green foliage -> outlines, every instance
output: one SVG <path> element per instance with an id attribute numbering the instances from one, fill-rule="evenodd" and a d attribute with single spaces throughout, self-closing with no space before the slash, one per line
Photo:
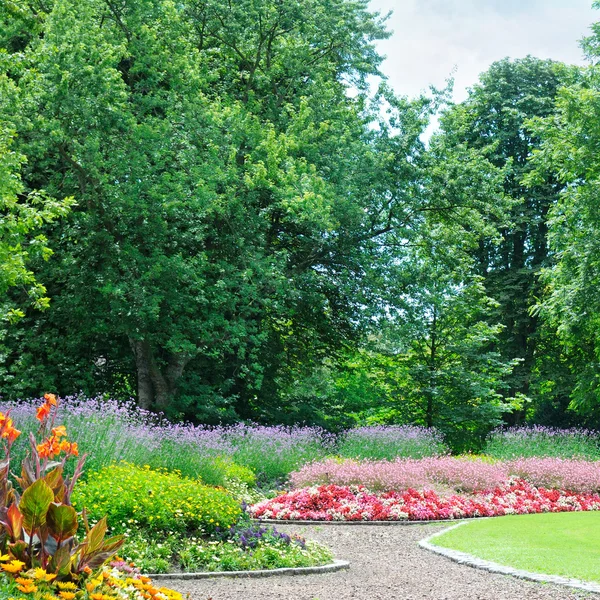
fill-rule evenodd
<path id="1" fill-rule="evenodd" d="M 584 72 L 579 82 L 560 91 L 557 101 L 557 113 L 550 118 L 531 121 L 530 126 L 544 141 L 534 161 L 538 170 L 530 179 L 534 183 L 548 172 L 557 177 L 563 188 L 557 203 L 551 208 L 549 226 L 549 247 L 557 259 L 541 274 L 545 293 L 538 305 L 538 312 L 558 334 L 565 347 L 560 358 L 567 375 L 571 373 L 570 407 L 579 412 L 597 415 L 598 401 L 600 397 L 597 369 L 600 344 L 598 340 L 598 317 L 600 313 L 597 290 L 600 279 L 600 263 L 598 259 L 598 211 L 595 191 L 600 171 L 594 145 L 600 130 L 600 71 L 594 66 Z M 590 53 L 595 47 L 597 34 L 586 43 Z M 561 385 L 561 381 L 549 377 L 547 384 Z"/>
<path id="2" fill-rule="evenodd" d="M 47 237 L 41 233 L 42 226 L 66 215 L 73 202 L 72 197 L 58 202 L 42 192 L 27 193 L 20 174 L 25 158 L 13 149 L 14 137 L 0 118 L 0 320 L 7 320 L 12 324 L 25 315 L 15 302 L 7 297 L 8 289 L 18 287 L 25 290 L 28 303 L 38 311 L 48 308 L 50 300 L 46 295 L 46 288 L 36 280 L 34 273 L 30 269 L 30 264 L 37 259 L 47 260 L 53 253 L 49 246 Z M 5 88 L 11 83 L 0 76 L 0 100 L 5 99 Z"/>
<path id="3" fill-rule="evenodd" d="M 73 497 L 74 506 L 87 508 L 91 519 L 97 520 L 100 515 L 107 515 L 114 531 L 123 531 L 133 524 L 137 529 L 150 535 L 172 532 L 195 532 L 210 533 L 217 528 L 228 528 L 238 520 L 242 512 L 238 502 L 224 491 L 203 485 L 196 480 L 182 477 L 177 474 L 123 463 L 105 468 L 89 476 L 87 481 L 80 484 Z"/>
<path id="4" fill-rule="evenodd" d="M 171 535 L 162 540 L 152 540 L 132 531 L 127 536 L 127 541 L 122 553 L 125 560 L 134 562 L 145 573 L 168 573 L 174 568 L 181 569 L 185 572 L 251 570 L 314 566 L 329 563 L 334 559 L 331 551 L 321 544 L 292 537 L 282 536 L 264 528 L 265 532 L 249 547 L 241 543 L 236 534 L 226 536 L 225 540 L 207 539 L 193 535 L 183 536 L 177 534 Z"/>
<path id="5" fill-rule="evenodd" d="M 562 185 L 553 175 L 548 173 L 533 182 L 527 178 L 534 168 L 529 158 L 540 145 L 540 137 L 526 125 L 532 117 L 547 117 L 553 115 L 558 89 L 577 75 L 577 69 L 549 60 L 530 57 L 514 60 L 504 59 L 493 64 L 472 89 L 467 100 L 447 111 L 441 122 L 445 144 L 453 151 L 464 146 L 484 158 L 502 175 L 502 189 L 508 201 L 503 210 L 490 221 L 491 231 L 483 234 L 471 252 L 474 259 L 474 270 L 481 278 L 487 294 L 497 302 L 487 319 L 490 324 L 499 323 L 503 328 L 497 332 L 495 347 L 504 361 L 519 361 L 507 378 L 507 395 L 513 397 L 522 396 L 534 398 L 534 407 L 543 396 L 538 375 L 556 352 L 554 331 L 542 332 L 537 316 L 531 312 L 543 290 L 539 280 L 540 270 L 551 263 L 547 238 L 549 209 L 556 201 Z M 532 404 L 526 402 L 506 417 L 510 422 L 521 422 Z M 496 202 L 490 195 L 487 202 Z M 549 369 L 556 370 L 556 363 Z"/>
<path id="6" fill-rule="evenodd" d="M 127 398 L 135 388 L 141 405 L 212 422 L 238 418 L 294 422 L 318 419 L 325 411 L 311 389 L 300 395 L 296 384 L 342 348 L 357 342 L 365 321 L 364 306 L 381 308 L 376 264 L 396 260 L 387 243 L 410 229 L 419 187 L 417 163 L 425 150 L 419 139 L 432 109 L 431 101 L 395 99 L 389 92 L 372 104 L 367 99 L 365 78 L 378 72 L 380 61 L 373 43 L 387 36 L 381 17 L 368 12 L 366 2 L 269 0 L 211 1 L 203 3 L 129 0 L 118 6 L 97 0 L 58 0 L 42 10 L 29 1 L 15 14 L 3 5 L 0 11 L 5 68 L 20 104 L 3 106 L 0 113 L 18 134 L 18 149 L 29 160 L 22 180 L 34 190 L 65 191 L 77 198 L 78 207 L 60 229 L 47 230 L 55 238 L 56 264 L 40 266 L 55 301 L 52 313 L 32 315 L 22 329 L 6 335 L 1 388 L 11 398 L 33 396 L 40 387 L 59 387 L 63 392 L 114 393 Z M 394 103 L 393 127 L 376 128 L 382 103 Z M 59 348 L 49 340 L 62 339 L 65 329 L 70 333 Z M 347 94 L 350 83 L 360 94 Z"/>
<path id="7" fill-rule="evenodd" d="M 257 546 L 250 551 L 226 542 L 214 546 L 209 542 L 196 541 L 191 543 L 181 552 L 180 557 L 185 569 L 189 571 L 227 571 L 269 569 L 297 567 L 307 567 L 326 564 L 333 560 L 333 556 L 330 550 L 317 542 L 307 541 L 305 545 L 283 542 L 275 538 L 267 539 L 263 537 Z"/>

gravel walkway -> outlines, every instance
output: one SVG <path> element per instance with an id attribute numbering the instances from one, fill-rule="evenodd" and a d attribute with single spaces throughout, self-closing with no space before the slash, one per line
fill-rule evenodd
<path id="1" fill-rule="evenodd" d="M 193 600 L 414 600 L 418 599 L 441 600 L 552 600 L 598 599 L 597 595 L 576 591 L 563 587 L 522 581 L 508 576 L 492 574 L 455 563 L 418 547 L 417 542 L 444 527 L 438 525 L 408 526 L 286 526 L 277 527 L 283 531 L 295 531 L 329 546 L 337 558 L 349 560 L 351 564 L 350 570 L 329 574 L 253 579 L 225 579 L 190 581 L 165 581 L 164 585 L 183 592 L 189 592 Z"/>

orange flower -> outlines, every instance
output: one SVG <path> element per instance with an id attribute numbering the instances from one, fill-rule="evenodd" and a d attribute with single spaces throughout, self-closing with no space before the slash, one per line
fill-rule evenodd
<path id="1" fill-rule="evenodd" d="M 41 444 L 36 446 L 37 452 L 38 450 L 39 457 L 43 459 L 48 458 L 52 458 L 59 454 L 61 450 L 60 445 L 57 438 L 56 439 L 53 435 Z"/>
<path id="2" fill-rule="evenodd" d="M 52 429 L 52 433 L 54 437 L 59 438 L 66 437 L 67 435 L 66 429 L 64 425 L 60 425 Z"/>
<path id="3" fill-rule="evenodd" d="M 78 446 L 79 445 L 75 442 L 72 443 L 65 440 L 60 443 L 60 451 L 64 452 L 68 455 L 77 456 L 79 455 Z"/>
<path id="4" fill-rule="evenodd" d="M 55 394 L 47 393 L 43 395 L 46 402 L 46 403 L 52 406 L 57 406 L 57 399 Z"/>
<path id="5" fill-rule="evenodd" d="M 47 403 L 45 403 L 39 407 L 36 412 L 36 417 L 39 421 L 43 421 L 47 418 L 49 414 L 51 409 L 51 405 Z"/>
<path id="6" fill-rule="evenodd" d="M 64 600 L 73 600 L 75 597 L 75 592 L 61 591 L 57 595 Z"/>
<path id="7" fill-rule="evenodd" d="M 18 590 L 24 593 L 33 593 L 37 591 L 38 589 L 33 582 L 27 582 L 29 583 L 23 585 L 19 584 L 16 586 Z"/>

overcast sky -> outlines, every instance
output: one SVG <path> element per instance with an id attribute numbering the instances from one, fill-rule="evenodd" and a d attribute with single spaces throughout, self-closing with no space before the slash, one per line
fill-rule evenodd
<path id="1" fill-rule="evenodd" d="M 370 8 L 383 14 L 394 11 L 388 22 L 388 28 L 394 31 L 392 37 L 378 44 L 380 52 L 388 57 L 381 68 L 398 94 L 413 96 L 433 85 L 440 88 L 456 66 L 454 99 L 459 102 L 466 97 L 466 89 L 477 82 L 479 74 L 487 69 L 491 63 L 504 57 L 519 58 L 529 54 L 541 58 L 549 58 L 573 64 L 585 64 L 578 42 L 583 36 L 588 34 L 590 24 L 600 20 L 600 10 L 591 9 L 592 0 L 371 0 Z"/>

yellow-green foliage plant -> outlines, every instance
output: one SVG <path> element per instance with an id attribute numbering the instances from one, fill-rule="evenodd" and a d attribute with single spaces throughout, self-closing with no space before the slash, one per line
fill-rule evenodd
<path id="1" fill-rule="evenodd" d="M 176 472 L 137 466 L 127 463 L 119 463 L 89 475 L 87 481 L 80 484 L 73 498 L 74 506 L 88 506 L 90 520 L 96 520 L 106 515 L 115 531 L 125 531 L 131 528 L 149 533 L 166 532 L 196 532 L 207 535 L 218 529 L 227 529 L 236 523 L 243 513 L 238 501 L 224 490 L 207 486 L 194 479 L 182 477 Z M 110 486 L 111 493 L 106 492 Z"/>

